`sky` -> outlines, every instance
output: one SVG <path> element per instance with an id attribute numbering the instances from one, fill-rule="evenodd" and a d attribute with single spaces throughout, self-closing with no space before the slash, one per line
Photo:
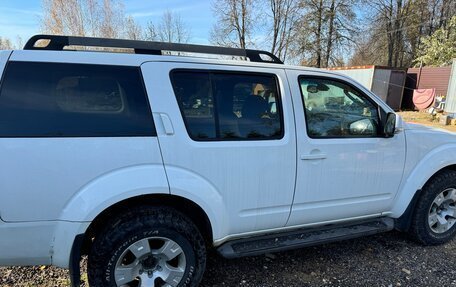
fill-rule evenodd
<path id="1" fill-rule="evenodd" d="M 213 17 L 211 7 L 211 0 L 124 0 L 125 8 L 127 14 L 132 16 L 140 24 L 145 26 L 147 22 L 152 21 L 155 23 L 159 21 L 163 13 L 168 10 L 179 13 L 183 21 L 189 25 L 191 29 L 191 43 L 207 44 L 209 38 L 210 30 L 213 24 Z M 41 6 L 41 0 L 0 0 L 0 36 L 9 38 L 15 43 L 19 35 L 24 42 L 34 35 L 40 33 L 40 25 L 39 20 L 42 15 Z"/>

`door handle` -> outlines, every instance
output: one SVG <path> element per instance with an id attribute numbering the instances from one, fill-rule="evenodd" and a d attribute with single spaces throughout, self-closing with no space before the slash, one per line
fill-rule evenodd
<path id="1" fill-rule="evenodd" d="M 301 160 L 313 160 L 326 159 L 327 157 L 327 155 L 323 153 L 318 153 L 320 154 L 313 154 L 301 155 Z"/>
<path id="2" fill-rule="evenodd" d="M 168 115 L 164 113 L 158 113 L 154 112 L 153 115 L 154 120 L 156 129 L 158 134 L 161 135 L 173 135 L 174 133 L 174 129 L 171 121 Z"/>
<path id="3" fill-rule="evenodd" d="M 160 113 L 160 118 L 161 118 L 164 129 L 166 135 L 173 135 L 174 133 L 174 129 L 171 121 L 168 115 L 164 113 Z"/>

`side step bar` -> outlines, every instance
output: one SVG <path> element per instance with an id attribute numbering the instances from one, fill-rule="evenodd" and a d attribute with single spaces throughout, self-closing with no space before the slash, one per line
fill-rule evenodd
<path id="1" fill-rule="evenodd" d="M 234 258 L 246 256 L 253 256 L 263 254 L 269 252 L 276 252 L 299 248 L 360 237 L 390 231 L 394 228 L 394 220 L 390 218 L 380 218 L 374 220 L 358 222 L 349 224 L 324 226 L 319 228 L 309 228 L 297 230 L 289 232 L 271 234 L 229 241 L 217 248 L 217 250 L 224 258 Z"/>

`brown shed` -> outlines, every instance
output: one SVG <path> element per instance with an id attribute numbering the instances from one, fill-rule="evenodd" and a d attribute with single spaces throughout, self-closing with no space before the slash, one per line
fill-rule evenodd
<path id="1" fill-rule="evenodd" d="M 402 104 L 402 109 L 414 109 L 413 101 L 412 101 L 414 89 L 436 89 L 436 95 L 447 95 L 449 82 L 451 71 L 451 65 L 446 67 L 433 67 L 413 68 L 409 68 L 407 72 L 407 80 L 405 86 L 404 96 Z"/>
<path id="2" fill-rule="evenodd" d="M 407 73 L 408 75 L 415 74 L 416 76 L 415 88 L 420 89 L 427 89 L 436 88 L 436 95 L 446 95 L 448 90 L 448 85 L 450 77 L 451 71 L 451 65 L 446 67 L 434 67 L 412 68 L 408 69 Z"/>
<path id="3" fill-rule="evenodd" d="M 351 77 L 373 92 L 388 104 L 393 109 L 397 111 L 401 108 L 404 86 L 406 78 L 406 70 L 380 66 L 376 66 L 370 65 L 372 66 L 339 67 L 335 68 L 328 68 L 328 69 Z"/>

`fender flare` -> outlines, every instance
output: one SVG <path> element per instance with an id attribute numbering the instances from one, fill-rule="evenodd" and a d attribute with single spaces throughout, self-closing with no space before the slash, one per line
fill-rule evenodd
<path id="1" fill-rule="evenodd" d="M 398 218 L 402 216 L 412 202 L 416 193 L 421 190 L 428 180 L 439 171 L 445 168 L 456 164 L 456 144 L 447 144 L 434 149 L 430 152 L 416 165 L 403 184 L 400 192 L 396 198 L 395 203 L 391 209 L 390 216 L 394 218 Z"/>
<path id="2" fill-rule="evenodd" d="M 167 172 L 171 174 L 175 180 L 169 185 L 163 165 L 142 165 L 124 168 L 110 172 L 96 179 L 80 189 L 66 205 L 58 219 L 63 224 L 57 224 L 54 234 L 54 248 L 53 264 L 62 267 L 71 267 L 71 280 L 76 287 L 80 283 L 79 261 L 81 257 L 80 251 L 81 239 L 94 219 L 105 210 L 117 203 L 137 196 L 157 194 L 170 194 L 180 196 L 200 206 L 206 214 L 213 229 L 213 239 L 225 231 L 222 227 L 226 226 L 227 214 L 222 197 L 211 183 L 194 173 L 180 168 L 167 167 Z"/>
<path id="3" fill-rule="evenodd" d="M 123 200 L 137 196 L 148 194 L 169 194 L 169 187 L 163 165 L 137 165 L 123 168 L 111 171 L 95 179 L 84 186 L 67 202 L 58 219 L 54 232 L 54 237 L 52 249 L 52 264 L 64 268 L 70 266 L 73 273 L 78 273 L 75 262 L 80 258 L 80 252 L 74 249 L 75 240 L 82 234 L 85 234 L 91 222 L 103 211 L 113 205 Z"/>
<path id="4" fill-rule="evenodd" d="M 169 194 L 169 187 L 163 165 L 141 165 L 128 167 L 112 171 L 107 173 L 84 186 L 68 201 L 59 217 L 60 221 L 83 222 L 88 222 L 92 221 L 105 209 L 123 200 L 137 196 L 149 194 Z"/>
<path id="5" fill-rule="evenodd" d="M 229 222 L 229 218 L 224 199 L 213 184 L 208 180 L 197 174 L 192 171 L 178 167 L 172 166 L 167 166 L 166 171 L 168 175 L 171 194 L 185 198 L 200 206 L 207 216 L 212 228 L 212 236 L 214 240 L 225 237 L 228 232 Z"/>

